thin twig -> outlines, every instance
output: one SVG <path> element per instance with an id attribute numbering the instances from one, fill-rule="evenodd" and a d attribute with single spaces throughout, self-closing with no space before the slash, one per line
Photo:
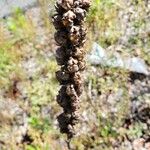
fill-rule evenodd
<path id="1" fill-rule="evenodd" d="M 71 138 L 68 138 L 66 141 L 68 149 L 68 150 L 72 150 L 71 145 Z"/>

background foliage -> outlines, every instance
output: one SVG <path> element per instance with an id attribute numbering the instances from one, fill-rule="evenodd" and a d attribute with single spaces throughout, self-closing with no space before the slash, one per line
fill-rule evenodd
<path id="1" fill-rule="evenodd" d="M 0 135 L 0 149 L 7 149 L 18 150 L 22 149 L 29 150 L 63 150 L 67 149 L 65 140 L 65 136 L 60 134 L 57 126 L 56 117 L 61 110 L 55 101 L 55 97 L 59 88 L 55 76 L 55 72 L 58 68 L 55 59 L 55 45 L 53 37 L 54 29 L 50 17 L 54 12 L 54 1 L 49 1 L 39 0 L 38 5 L 24 12 L 19 8 L 15 8 L 14 13 L 7 18 L 0 21 L 0 87 L 1 99 L 5 101 L 10 99 L 20 107 L 26 114 L 27 121 L 26 134 L 18 133 L 22 138 L 21 143 L 17 143 L 14 138 L 13 140 L 6 136 L 7 142 L 2 143 L 4 135 Z M 132 73 L 125 69 L 106 67 L 100 65 L 94 66 L 88 63 L 86 71 L 84 72 L 85 84 L 84 92 L 81 103 L 81 115 L 83 119 L 82 123 L 77 128 L 81 131 L 78 131 L 77 137 L 73 139 L 71 143 L 74 149 L 81 150 L 87 149 L 102 150 L 100 149 L 112 150 L 117 147 L 120 150 L 126 150 L 132 147 L 136 150 L 134 146 L 134 141 L 139 138 L 145 138 L 150 135 L 149 127 L 147 130 L 147 124 L 139 119 L 130 120 L 130 115 L 138 115 L 131 111 L 135 98 L 137 103 L 147 104 L 149 108 L 149 94 L 142 89 L 138 89 L 144 87 L 149 89 L 149 80 L 144 76 L 139 74 L 135 84 L 135 78 L 132 78 Z M 88 35 L 88 39 L 86 47 L 88 53 L 91 49 L 93 42 L 99 43 L 110 55 L 118 51 L 124 58 L 127 56 L 137 56 L 143 59 L 149 66 L 150 62 L 149 48 L 150 46 L 150 33 L 148 29 L 149 24 L 148 13 L 149 6 L 147 6 L 146 1 L 138 0 L 134 0 L 130 2 L 126 0 L 93 0 L 91 8 L 87 18 Z M 131 94 L 132 88 L 144 91 L 143 93 L 138 93 Z M 9 123 L 0 129 L 11 128 L 13 124 Z M 0 117 L 3 115 L 0 111 Z"/>

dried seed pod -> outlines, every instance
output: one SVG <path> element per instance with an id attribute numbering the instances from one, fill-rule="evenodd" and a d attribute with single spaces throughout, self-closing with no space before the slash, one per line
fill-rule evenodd
<path id="1" fill-rule="evenodd" d="M 66 88 L 66 91 L 67 95 L 72 96 L 70 97 L 75 96 L 77 95 L 75 89 L 74 90 L 74 85 L 72 84 L 68 84 Z"/>
<path id="2" fill-rule="evenodd" d="M 79 42 L 80 38 L 80 34 L 79 30 L 80 32 L 80 27 L 76 26 L 72 26 L 69 33 L 69 37 L 72 43 L 72 44 L 77 45 Z"/>
<path id="3" fill-rule="evenodd" d="M 84 8 L 87 12 L 91 4 L 91 0 L 75 0 L 74 5 L 76 6 L 74 7 L 79 7 Z"/>
<path id="4" fill-rule="evenodd" d="M 79 23 L 84 21 L 86 15 L 86 11 L 83 9 L 79 7 L 78 7 L 74 9 L 74 13 L 76 14 L 76 17 L 79 22 Z"/>
<path id="5" fill-rule="evenodd" d="M 85 60 L 81 60 L 83 61 L 78 61 L 78 66 L 80 71 L 83 71 L 85 69 L 86 65 L 86 64 Z"/>
<path id="6" fill-rule="evenodd" d="M 64 26 L 69 27 L 73 26 L 73 21 L 76 17 L 76 16 L 73 11 L 70 10 L 64 14 L 62 20 Z"/>
<path id="7" fill-rule="evenodd" d="M 68 97 L 69 96 L 63 96 L 60 94 L 58 94 L 56 100 L 57 98 L 57 102 L 62 108 L 66 108 L 71 106 L 67 103 Z"/>
<path id="8" fill-rule="evenodd" d="M 62 22 L 62 16 L 60 15 L 56 15 L 58 14 L 54 15 L 52 21 L 54 26 L 56 30 L 61 29 L 65 28 L 64 27 L 63 23 Z"/>
<path id="9" fill-rule="evenodd" d="M 68 124 L 70 124 L 71 119 L 71 115 L 69 114 L 63 113 L 61 114 L 57 117 L 58 121 L 60 124 L 59 123 L 61 131 L 61 132 L 65 133 L 68 132 Z"/>
<path id="10" fill-rule="evenodd" d="M 71 114 L 65 113 L 63 113 L 58 116 L 58 120 L 61 120 L 62 124 L 67 124 L 65 123 L 70 124 L 71 122 L 71 116 L 72 118 Z"/>
<path id="11" fill-rule="evenodd" d="M 74 128 L 73 128 L 72 124 L 69 124 L 68 127 L 68 138 L 72 138 L 75 134 Z"/>
<path id="12" fill-rule="evenodd" d="M 71 57 L 70 58 L 68 61 L 67 68 L 70 73 L 73 73 L 78 71 L 79 69 L 78 64 L 78 60 Z"/>
<path id="13" fill-rule="evenodd" d="M 56 52 L 56 56 L 57 64 L 60 65 L 64 65 L 66 63 L 68 55 L 67 57 L 67 55 L 65 49 L 65 47 L 60 47 L 58 48 L 57 48 Z"/>
<path id="14" fill-rule="evenodd" d="M 84 52 L 83 48 L 80 48 L 79 47 L 75 48 L 74 50 L 72 50 L 70 55 L 72 56 L 78 60 L 83 60 L 85 54 L 85 50 Z"/>
<path id="15" fill-rule="evenodd" d="M 82 0 L 81 4 L 83 8 L 87 8 L 88 9 L 89 8 L 91 4 L 91 0 Z"/>
<path id="16" fill-rule="evenodd" d="M 71 118 L 79 121 L 81 117 L 80 116 L 80 112 L 78 111 L 76 111 L 72 113 Z"/>
<path id="17" fill-rule="evenodd" d="M 65 108 L 69 108 L 71 106 L 70 101 L 71 101 L 70 98 L 66 93 L 66 86 L 62 86 L 61 89 L 60 89 L 56 99 L 57 99 L 58 104 L 62 107 Z"/>
<path id="18" fill-rule="evenodd" d="M 67 43 L 67 33 L 64 31 L 57 31 L 54 36 L 55 40 L 59 46 L 64 45 Z"/>
<path id="19" fill-rule="evenodd" d="M 72 115 L 67 113 L 64 113 L 60 114 L 57 118 L 59 123 L 60 131 L 63 133 L 67 133 L 68 134 L 68 138 L 72 138 L 73 136 L 74 134 L 75 136 L 74 130 L 71 124 L 75 122 L 73 122 L 72 123 L 73 117 L 71 116 Z M 75 121 L 75 119 L 73 120 Z"/>
<path id="20" fill-rule="evenodd" d="M 76 85 L 80 85 L 84 82 L 82 80 L 81 73 L 80 72 L 76 72 L 73 77 L 74 84 Z"/>
<path id="21" fill-rule="evenodd" d="M 80 71 L 81 73 L 85 68 L 85 61 L 84 59 L 85 51 L 83 47 L 86 40 L 86 30 L 84 26 L 84 23 L 86 15 L 90 5 L 90 0 L 56 0 L 56 6 L 55 4 L 56 12 L 57 12 L 53 17 L 53 23 L 57 31 L 55 34 L 55 40 L 58 46 L 60 46 L 56 51 L 56 58 L 57 62 L 61 67 L 60 71 L 56 71 L 56 77 L 59 82 L 61 86 L 61 87 L 57 96 L 57 101 L 59 105 L 63 108 L 63 113 L 57 117 L 59 123 L 60 131 L 67 134 L 68 138 L 72 138 L 75 133 L 74 130 L 74 125 L 79 122 L 79 104 L 80 96 L 83 90 L 83 82 Z"/>
<path id="22" fill-rule="evenodd" d="M 56 12 L 61 15 L 61 14 L 65 13 L 66 10 L 60 5 L 56 2 L 55 7 Z"/>
<path id="23" fill-rule="evenodd" d="M 82 96 L 81 95 L 83 91 L 83 85 L 79 85 L 75 86 L 76 91 L 78 96 Z"/>
<path id="24" fill-rule="evenodd" d="M 75 124 L 79 123 L 79 119 L 77 119 L 74 117 L 72 118 L 73 122 L 72 120 L 72 125 L 77 125 Z"/>
<path id="25" fill-rule="evenodd" d="M 56 72 L 56 76 L 57 80 L 61 83 L 59 84 L 63 84 L 68 83 L 66 82 L 70 80 L 70 75 L 64 71 L 60 71 L 62 70 Z"/>
<path id="26" fill-rule="evenodd" d="M 68 10 L 72 8 L 74 0 L 57 0 L 57 5 L 60 6 L 66 10 Z"/>
<path id="27" fill-rule="evenodd" d="M 75 65 L 71 65 L 69 66 L 68 64 L 68 71 L 71 73 L 77 72 L 79 69 L 78 65 L 74 64 Z"/>
<path id="28" fill-rule="evenodd" d="M 67 85 L 66 92 L 70 97 L 71 99 L 71 108 L 73 111 L 74 112 L 78 110 L 79 108 L 79 98 L 77 94 L 73 84 L 69 84 L 71 85 Z"/>
<path id="29" fill-rule="evenodd" d="M 80 29 L 79 33 L 80 31 L 80 37 L 81 35 L 80 41 L 84 41 L 83 42 L 87 39 L 86 38 L 87 29 L 83 26 L 81 24 Z"/>
<path id="30" fill-rule="evenodd" d="M 87 33 L 87 31 L 86 26 L 85 28 L 82 24 L 80 27 L 80 32 L 83 38 L 84 37 L 85 37 Z"/>
<path id="31" fill-rule="evenodd" d="M 72 102 L 71 105 L 71 109 L 74 113 L 76 111 L 80 108 L 79 103 L 80 102 Z"/>

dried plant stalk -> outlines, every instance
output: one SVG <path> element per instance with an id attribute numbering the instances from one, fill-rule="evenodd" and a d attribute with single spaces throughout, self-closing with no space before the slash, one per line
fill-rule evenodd
<path id="1" fill-rule="evenodd" d="M 57 63 L 61 66 L 60 70 L 56 72 L 56 76 L 61 86 L 59 93 L 57 96 L 57 101 L 59 105 L 63 108 L 63 113 L 59 115 L 57 119 L 58 119 L 60 130 L 62 133 L 66 133 L 68 136 L 68 138 L 72 138 L 75 133 L 74 129 L 74 125 L 78 122 L 80 117 L 78 112 L 79 108 L 79 102 L 80 98 L 83 88 L 83 83 L 81 73 L 85 68 L 85 62 L 84 58 L 85 52 L 84 47 L 86 39 L 86 29 L 84 25 L 86 15 L 91 3 L 90 0 L 57 0 L 56 3 L 55 7 L 56 9 L 56 13 L 53 17 L 53 23 L 55 27 L 56 31 L 57 30 L 54 36 L 56 42 L 58 46 L 58 48 L 56 51 L 56 57 Z"/>

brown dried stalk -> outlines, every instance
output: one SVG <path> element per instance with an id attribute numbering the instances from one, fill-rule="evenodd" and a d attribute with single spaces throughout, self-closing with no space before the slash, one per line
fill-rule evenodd
<path id="1" fill-rule="evenodd" d="M 60 131 L 67 134 L 69 139 L 72 138 L 75 133 L 74 129 L 74 125 L 78 122 L 80 117 L 78 112 L 79 106 L 79 102 L 80 98 L 83 88 L 83 83 L 81 73 L 85 68 L 85 62 L 84 57 L 85 53 L 84 46 L 86 39 L 86 29 L 84 26 L 85 18 L 88 10 L 90 6 L 90 0 L 57 0 L 56 3 L 55 7 L 56 9 L 56 13 L 53 17 L 53 23 L 55 27 L 56 31 L 57 30 L 54 36 L 56 42 L 59 47 L 56 51 L 56 57 L 57 63 L 61 66 L 60 70 L 56 72 L 56 76 L 61 86 L 59 93 L 57 96 L 57 100 L 58 104 L 62 107 L 64 112 L 57 117 L 59 123 Z"/>

